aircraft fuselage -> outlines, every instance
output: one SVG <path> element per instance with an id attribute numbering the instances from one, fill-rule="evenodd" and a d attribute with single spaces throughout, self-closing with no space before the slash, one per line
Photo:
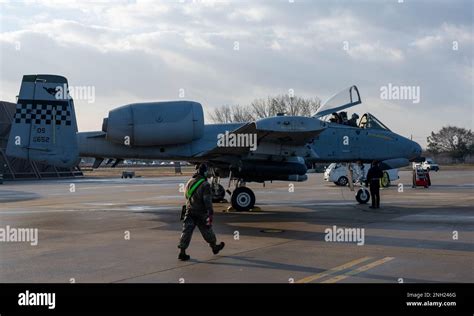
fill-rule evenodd
<path id="1" fill-rule="evenodd" d="M 286 144 L 270 143 L 259 144 L 255 151 L 249 152 L 248 158 L 256 157 L 261 158 L 273 156 L 291 157 L 298 156 L 310 162 L 342 162 L 384 160 L 399 158 L 410 160 L 420 155 L 421 149 L 417 143 L 390 131 L 375 129 L 367 129 L 332 123 L 327 123 L 327 128 L 305 146 L 294 146 Z M 190 143 L 160 146 L 138 147 L 119 144 L 107 141 L 103 132 L 81 132 L 77 134 L 80 157 L 99 157 L 131 159 L 189 160 L 187 161 L 203 160 L 198 157 L 200 153 L 208 151 L 216 147 L 218 135 L 239 128 L 244 123 L 235 123 L 231 124 L 214 124 L 206 125 L 203 137 Z"/>

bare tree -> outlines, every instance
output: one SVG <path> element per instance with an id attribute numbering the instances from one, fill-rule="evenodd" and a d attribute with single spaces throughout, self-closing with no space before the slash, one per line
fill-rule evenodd
<path id="1" fill-rule="evenodd" d="M 293 116 L 306 116 L 308 117 L 314 114 L 320 106 L 320 100 L 317 98 L 311 98 L 309 99 L 295 96 L 283 95 L 273 96 L 266 99 L 256 99 L 246 106 L 236 105 L 231 106 L 227 105 L 216 108 L 213 113 L 210 113 L 211 120 L 217 123 L 244 122 L 247 122 L 263 118 L 274 116 L 280 113 Z"/>
<path id="2" fill-rule="evenodd" d="M 253 121 L 254 119 L 249 107 L 237 105 L 225 105 L 214 109 L 214 112 L 210 112 L 209 115 L 212 121 L 216 123 L 223 123 L 242 122 L 246 122 Z"/>
<path id="3" fill-rule="evenodd" d="M 463 161 L 466 155 L 474 153 L 474 135 L 471 130 L 468 130 L 464 128 L 460 128 L 453 126 L 445 126 L 437 133 L 432 132 L 430 136 L 427 138 L 428 144 L 428 151 L 435 153 L 448 153 L 452 158 L 459 159 Z"/>
<path id="4" fill-rule="evenodd" d="M 231 123 L 232 121 L 231 110 L 231 106 L 227 105 L 223 105 L 214 109 L 214 112 L 210 113 L 209 114 L 212 121 L 218 123 Z"/>
<path id="5" fill-rule="evenodd" d="M 248 106 L 234 105 L 231 110 L 232 114 L 232 121 L 235 122 L 247 122 L 252 121 L 254 120 L 254 116 L 252 114 Z"/>

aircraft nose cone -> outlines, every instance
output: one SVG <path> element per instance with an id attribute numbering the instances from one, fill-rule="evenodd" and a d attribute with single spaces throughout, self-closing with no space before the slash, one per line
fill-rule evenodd
<path id="1" fill-rule="evenodd" d="M 413 148 L 412 150 L 414 158 L 420 157 L 422 152 L 422 148 L 421 147 L 418 143 L 414 142 L 413 143 Z"/>

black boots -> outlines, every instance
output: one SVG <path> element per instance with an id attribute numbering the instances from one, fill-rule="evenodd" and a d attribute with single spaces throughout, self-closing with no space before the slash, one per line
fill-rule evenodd
<path id="1" fill-rule="evenodd" d="M 214 245 L 210 247 L 212 247 L 212 251 L 215 255 L 217 254 L 224 248 L 225 244 L 226 243 L 222 242 L 218 245 Z"/>
<path id="2" fill-rule="evenodd" d="M 185 249 L 181 249 L 180 253 L 179 254 L 178 259 L 182 261 L 186 261 L 190 259 L 190 256 L 186 254 Z"/>
<path id="3" fill-rule="evenodd" d="M 211 245 L 212 250 L 213 254 L 217 254 L 224 248 L 225 244 L 226 243 L 222 242 L 221 243 L 217 245 L 218 244 Z M 190 259 L 190 256 L 186 254 L 185 249 L 180 249 L 180 253 L 179 254 L 178 259 L 182 261 L 186 261 Z"/>

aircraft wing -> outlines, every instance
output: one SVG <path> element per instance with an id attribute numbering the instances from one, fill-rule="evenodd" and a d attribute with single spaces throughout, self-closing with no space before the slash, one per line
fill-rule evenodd
<path id="1" fill-rule="evenodd" d="M 315 118 L 295 116 L 277 116 L 275 117 L 266 118 L 253 122 L 247 123 L 233 131 L 229 131 L 229 134 L 242 135 L 256 135 L 257 142 L 257 146 L 264 142 L 270 142 L 285 145 L 298 146 L 302 146 L 312 141 L 312 139 L 321 133 L 326 127 L 325 123 Z M 217 146 L 210 150 L 201 153 L 197 156 L 216 156 L 223 155 L 240 156 L 250 153 L 250 147 L 221 147 Z"/>
<path id="2" fill-rule="evenodd" d="M 219 147 L 217 146 L 212 149 L 207 151 L 202 152 L 196 156 L 198 157 L 207 156 L 212 156 L 212 157 L 224 155 L 239 156 L 246 154 L 250 151 L 250 147 Z M 229 132 L 236 135 L 241 134 L 253 134 L 257 131 L 255 122 L 251 122 L 239 127 L 235 130 Z M 257 137 L 257 144 L 258 142 L 258 135 Z"/>
<path id="3" fill-rule="evenodd" d="M 278 117 L 273 117 L 262 119 L 256 122 L 256 131 L 258 135 L 259 142 L 262 141 L 278 143 L 287 145 L 302 146 L 309 142 L 323 131 L 326 127 L 325 123 L 317 119 L 313 118 L 297 116 L 276 116 Z"/>

